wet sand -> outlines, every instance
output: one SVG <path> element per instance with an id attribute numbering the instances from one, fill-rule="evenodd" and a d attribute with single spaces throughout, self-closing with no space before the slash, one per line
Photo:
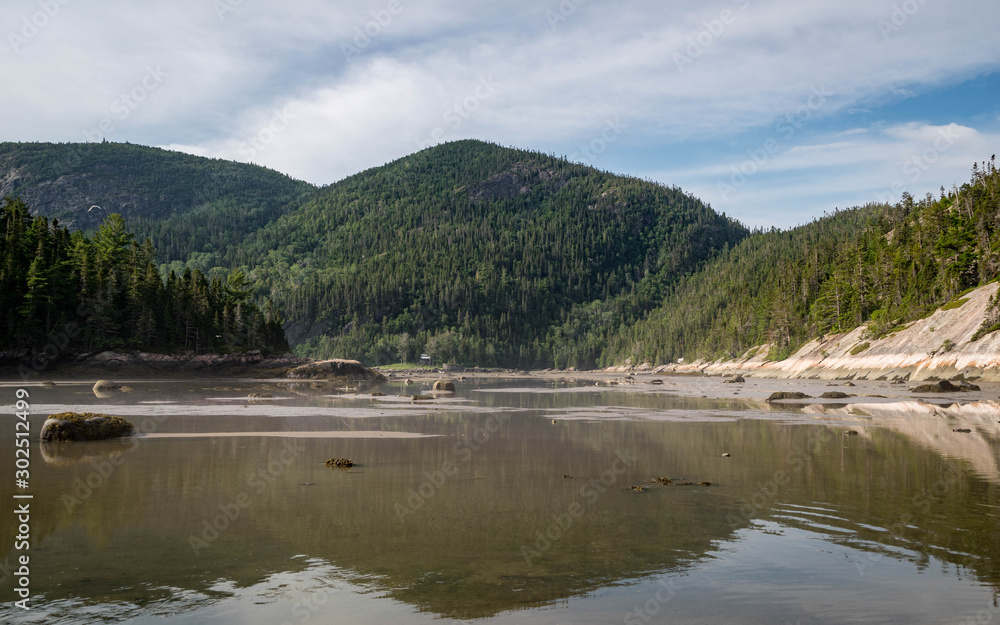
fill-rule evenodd
<path id="1" fill-rule="evenodd" d="M 411 401 L 411 395 L 434 395 L 434 400 L 429 403 L 437 407 L 468 402 L 450 394 L 431 391 L 431 385 L 438 380 L 452 381 L 458 386 L 472 387 L 484 383 L 509 382 L 511 392 L 555 393 L 617 390 L 630 393 L 666 393 L 680 396 L 715 399 L 739 398 L 763 402 L 774 391 L 799 391 L 814 399 L 784 400 L 780 404 L 809 404 L 826 392 L 839 391 L 853 396 L 842 400 L 820 400 L 824 403 L 877 403 L 899 401 L 921 401 L 933 403 L 967 403 L 1000 399 L 1000 382 L 975 381 L 982 391 L 945 393 L 912 393 L 910 389 L 917 386 L 917 382 L 897 383 L 873 380 L 837 380 L 760 378 L 744 374 L 745 383 L 728 384 L 723 377 L 694 374 L 659 374 L 640 372 L 629 374 L 604 371 L 515 371 L 507 370 L 467 372 L 466 371 L 387 371 L 389 378 L 386 387 L 393 389 L 384 396 L 373 396 L 367 393 L 345 392 L 335 384 L 312 380 L 303 388 L 282 378 L 265 379 L 243 378 L 206 378 L 191 382 L 193 387 L 220 390 L 220 397 L 208 397 L 209 401 L 230 402 L 249 399 L 251 408 L 303 395 L 326 396 L 343 400 L 374 401 L 397 408 Z M 0 381 L 0 388 L 17 388 L 77 386 L 88 392 L 96 380 L 63 380 L 53 379 L 28 382 Z M 178 382 L 172 379 L 140 378 L 113 379 L 122 385 L 143 385 Z M 231 393 L 265 390 L 274 393 L 276 397 L 265 399 L 245 398 Z M 552 388 L 537 385 L 539 381 L 552 384 Z M 520 385 L 517 381 L 531 381 L 531 385 Z M 408 379 L 413 384 L 400 386 Z"/>
<path id="2" fill-rule="evenodd" d="M 378 431 L 273 431 L 269 432 L 185 432 L 140 434 L 135 438 L 150 439 L 175 438 L 210 438 L 221 437 L 225 438 L 240 437 L 274 437 L 320 439 L 365 439 L 384 438 L 405 439 L 428 438 L 440 435 L 425 434 L 410 432 Z"/>

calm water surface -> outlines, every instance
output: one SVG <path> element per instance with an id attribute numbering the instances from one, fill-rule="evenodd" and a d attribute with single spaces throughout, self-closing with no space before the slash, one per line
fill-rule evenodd
<path id="1" fill-rule="evenodd" d="M 421 405 L 393 395 L 419 392 L 420 385 L 387 384 L 384 398 L 330 396 L 325 390 L 225 381 L 131 383 L 133 392 L 99 400 L 85 383 L 31 388 L 36 434 L 48 412 L 87 409 L 122 414 L 145 433 L 131 442 L 32 446 L 31 612 L 22 612 L 10 602 L 12 579 L 3 572 L 3 623 L 198 623 L 273 624 L 481 622 L 525 623 L 1000 623 L 1000 475 L 1000 407 L 992 401 L 946 407 L 897 401 L 849 406 L 838 404 L 775 407 L 737 397 L 716 400 L 678 396 L 672 386 L 622 389 L 583 387 L 581 382 L 469 380 L 453 396 Z M 0 558 L 15 558 L 13 524 L 4 522 Z M 360 464 L 348 471 L 328 469 L 325 459 L 347 457 Z M 264 389 L 276 395 L 272 402 L 251 402 L 246 395 Z M 0 431 L 0 445 L 13 450 L 13 426 Z M 10 502 L 14 484 L 0 479 L 0 496 Z M 0 387 L 9 414 L 14 387 Z M 351 438 L 331 438 L 330 431 L 364 433 Z M 430 435 L 400 439 L 400 432 Z"/>

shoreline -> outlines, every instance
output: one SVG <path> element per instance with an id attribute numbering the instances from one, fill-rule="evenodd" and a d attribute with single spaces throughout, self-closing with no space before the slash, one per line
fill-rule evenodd
<path id="1" fill-rule="evenodd" d="M 925 317 L 902 325 L 879 338 L 870 338 L 867 324 L 843 333 L 829 335 L 808 341 L 789 357 L 779 361 L 767 360 L 770 345 L 755 346 L 736 358 L 677 363 L 653 367 L 647 364 L 609 368 L 618 372 L 651 372 L 659 374 L 748 375 L 759 378 L 782 379 L 934 381 L 957 378 L 977 381 L 1000 382 L 1000 332 L 995 331 L 972 340 L 990 314 L 991 300 L 1000 288 L 1000 284 L 995 282 L 970 291 L 954 301 L 939 308 Z"/>

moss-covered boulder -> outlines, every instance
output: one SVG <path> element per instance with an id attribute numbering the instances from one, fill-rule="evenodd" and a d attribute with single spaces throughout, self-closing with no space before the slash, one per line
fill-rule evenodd
<path id="1" fill-rule="evenodd" d="M 121 417 L 94 413 L 80 413 L 66 412 L 50 416 L 43 425 L 40 436 L 42 442 L 90 441 L 114 439 L 132 435 L 136 432 L 133 425 Z"/>

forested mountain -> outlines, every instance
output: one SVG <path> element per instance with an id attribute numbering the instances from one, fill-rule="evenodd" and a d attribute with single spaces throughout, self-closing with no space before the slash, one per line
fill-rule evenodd
<path id="1" fill-rule="evenodd" d="M 939 196 L 839 211 L 797 229 L 753 233 L 676 188 L 603 172 L 552 156 L 475 141 L 460 141 L 436 146 L 321 189 L 263 168 L 125 144 L 0 144 L 0 195 L 27 200 L 6 203 L 2 238 L 4 326 L 9 347 L 18 327 L 35 339 L 59 323 L 72 303 L 85 296 L 108 308 L 108 332 L 100 315 L 86 342 L 93 345 L 197 350 L 278 343 L 273 331 L 232 331 L 233 292 L 268 324 L 284 315 L 288 335 L 299 354 L 360 359 L 371 365 L 414 359 L 426 351 L 439 362 L 526 367 L 575 367 L 737 356 L 766 343 L 771 358 L 783 358 L 808 339 L 869 324 L 869 334 L 878 337 L 941 306 L 966 290 L 994 279 L 1000 266 L 998 175 L 992 160 L 974 168 L 971 182 Z M 113 228 L 151 238 L 154 245 L 123 244 L 114 272 L 101 265 L 106 229 L 90 238 L 28 215 L 27 209 L 91 231 L 113 211 L 126 215 Z M 178 310 L 205 294 L 196 319 L 181 320 Z M 258 310 L 272 299 L 276 308 L 265 315 Z M 179 269 L 172 278 L 163 262 Z"/>
<path id="2" fill-rule="evenodd" d="M 204 353 L 254 349 L 270 352 L 288 351 L 280 315 L 269 305 L 264 313 L 251 301 L 252 286 L 242 271 L 234 270 L 225 283 L 217 279 L 210 282 L 198 270 L 162 279 L 154 262 L 155 252 L 149 241 L 139 245 L 119 214 L 110 215 L 90 239 L 80 231 L 71 232 L 45 216 L 31 216 L 23 200 L 6 198 L 0 211 L 0 351 L 31 357 L 35 365 L 66 355 L 116 348 Z"/>
<path id="3" fill-rule="evenodd" d="M 245 236 L 301 203 L 302 198 L 316 190 L 313 186 L 267 168 L 129 144 L 113 143 L 0 143 L 0 197 L 21 197 L 35 215 L 45 215 L 75 229 L 90 230 L 97 227 L 109 214 L 122 214 L 140 239 L 152 238 L 161 261 L 186 260 L 194 253 L 217 253 L 241 241 Z"/>
<path id="4" fill-rule="evenodd" d="M 332 185 L 301 207 L 251 236 L 240 246 L 234 262 L 251 273 L 280 305 L 289 323 L 289 336 L 305 355 L 359 357 L 372 364 L 414 359 L 425 351 L 438 361 L 528 367 L 593 367 L 610 338 L 656 307 L 675 280 L 748 235 L 748 230 L 677 189 L 611 174 L 546 155 L 474 141 L 460 141 L 431 148 Z"/>
<path id="5" fill-rule="evenodd" d="M 625 328 L 611 340 L 602 363 L 665 363 L 684 356 L 688 359 L 740 356 L 753 346 L 769 344 L 772 360 L 787 356 L 808 339 L 849 330 L 868 322 L 868 336 L 877 338 L 907 322 L 921 318 L 970 289 L 995 280 L 1000 268 L 1000 177 L 993 160 L 974 166 L 970 182 L 934 198 L 930 194 L 918 202 L 907 194 L 896 206 L 874 205 L 838 212 L 799 228 L 755 234 L 675 285 L 658 309 L 641 322 Z"/>

